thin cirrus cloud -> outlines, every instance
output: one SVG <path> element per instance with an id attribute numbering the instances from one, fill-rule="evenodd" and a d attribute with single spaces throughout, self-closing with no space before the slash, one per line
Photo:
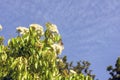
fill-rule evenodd
<path id="1" fill-rule="evenodd" d="M 3 0 L 5 1 L 0 1 L 0 14 L 0 23 L 3 27 L 3 29 L 0 34 L 5 36 L 6 40 L 17 35 L 16 32 L 16 27 L 20 26 L 24 26 L 28 27 L 30 25 L 28 24 L 36 23 L 40 24 L 45 27 L 45 23 L 49 21 L 57 25 L 60 33 L 61 33 L 63 41 L 65 48 L 62 54 L 68 56 L 68 60 L 70 61 L 75 60 L 73 61 L 83 60 L 87 60 L 91 62 L 91 67 L 94 73 L 98 76 L 95 77 L 101 80 L 107 80 L 109 76 L 107 75 L 109 75 L 106 71 L 105 67 L 111 64 L 113 65 L 118 56 L 120 56 L 120 37 L 120 31 L 120 27 L 119 29 L 120 23 L 119 24 L 120 18 L 120 9 L 119 11 L 120 5 L 120 1 L 118 0 L 110 0 L 112 1 L 104 0 L 58 0 L 60 1 L 55 0 L 49 1 L 51 0 L 31 0 L 27 1 L 23 0 Z"/>

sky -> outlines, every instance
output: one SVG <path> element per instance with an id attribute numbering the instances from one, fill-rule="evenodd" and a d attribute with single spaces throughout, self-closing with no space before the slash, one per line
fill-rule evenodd
<path id="1" fill-rule="evenodd" d="M 6 43 L 8 39 L 16 36 L 16 27 L 20 26 L 24 26 L 28 27 L 30 24 L 35 23 L 45 26 L 45 22 L 50 22 L 56 24 L 58 27 L 60 34 L 61 34 L 65 49 L 62 53 L 62 55 L 67 55 L 68 61 L 73 61 L 75 62 L 81 60 L 85 60 L 90 62 L 91 63 L 91 67 L 89 67 L 93 70 L 93 74 L 96 74 L 96 78 L 100 80 L 106 80 L 110 77 L 107 71 L 106 72 L 106 67 L 110 65 L 114 65 L 116 60 L 119 55 L 120 57 L 120 0 L 0 0 L 0 23 L 3 27 L 3 29 L 0 33 L 0 35 L 4 35 L 5 37 Z"/>

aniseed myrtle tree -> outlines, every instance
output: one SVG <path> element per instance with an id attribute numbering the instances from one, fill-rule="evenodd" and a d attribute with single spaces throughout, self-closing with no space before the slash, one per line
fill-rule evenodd
<path id="1" fill-rule="evenodd" d="M 17 27 L 16 29 L 18 33 L 18 36 L 15 37 L 8 40 L 8 44 L 6 45 L 5 46 L 3 42 L 4 38 L 2 37 L 0 37 L 0 80 L 93 80 L 93 79 L 89 74 L 85 75 L 81 72 L 79 72 L 78 68 L 74 67 L 75 68 L 65 68 L 67 67 L 67 63 L 62 59 L 58 57 L 61 53 L 64 48 L 62 41 L 62 39 L 60 35 L 56 25 L 50 23 L 46 23 L 46 30 L 43 30 L 43 27 L 37 24 L 32 24 L 28 27 L 30 28 L 21 27 Z M 3 27 L 0 27 L 0 31 L 2 28 Z"/>

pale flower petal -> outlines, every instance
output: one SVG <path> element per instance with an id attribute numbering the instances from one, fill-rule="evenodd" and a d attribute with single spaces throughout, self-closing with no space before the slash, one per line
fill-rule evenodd
<path id="1" fill-rule="evenodd" d="M 0 25 L 0 30 L 2 30 L 2 25 Z"/>

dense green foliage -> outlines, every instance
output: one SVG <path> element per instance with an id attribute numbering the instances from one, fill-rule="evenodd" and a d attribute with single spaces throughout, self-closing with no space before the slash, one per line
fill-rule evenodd
<path id="1" fill-rule="evenodd" d="M 60 72 L 63 74 L 65 74 L 69 72 L 68 70 L 72 70 L 76 73 L 79 74 L 83 73 L 84 75 L 88 75 L 94 79 L 95 77 L 95 75 L 91 74 L 92 70 L 89 70 L 90 63 L 87 61 L 78 61 L 76 66 L 75 63 L 73 66 L 73 62 L 67 62 L 67 56 L 65 56 L 61 58 L 62 60 L 62 62 L 58 62 L 57 64 Z"/>
<path id="2" fill-rule="evenodd" d="M 115 67 L 114 69 L 112 66 L 108 66 L 107 69 L 108 72 L 109 70 L 109 73 L 111 76 L 112 77 L 107 80 L 120 80 L 120 58 L 119 56 L 116 62 Z"/>
<path id="3" fill-rule="evenodd" d="M 43 30 L 43 27 L 37 24 L 31 24 L 29 28 L 21 27 L 19 27 L 17 28 L 18 36 L 14 38 L 8 40 L 8 44 L 5 46 L 3 42 L 3 37 L 0 37 L 0 76 L 0 80 L 93 80 L 91 74 L 90 76 L 90 72 L 88 70 L 89 65 L 88 63 L 83 63 L 84 65 L 81 67 L 79 62 L 78 65 L 76 67 L 71 65 L 66 62 L 65 57 L 62 59 L 58 57 L 59 55 L 62 51 L 64 49 L 61 37 L 55 25 L 50 23 L 47 23 L 46 26 L 46 30 Z M 85 67 L 87 67 L 83 69 L 86 70 L 86 76 L 83 72 L 82 74 L 83 67 Z M 85 64 L 88 64 L 88 65 L 85 66 Z"/>

